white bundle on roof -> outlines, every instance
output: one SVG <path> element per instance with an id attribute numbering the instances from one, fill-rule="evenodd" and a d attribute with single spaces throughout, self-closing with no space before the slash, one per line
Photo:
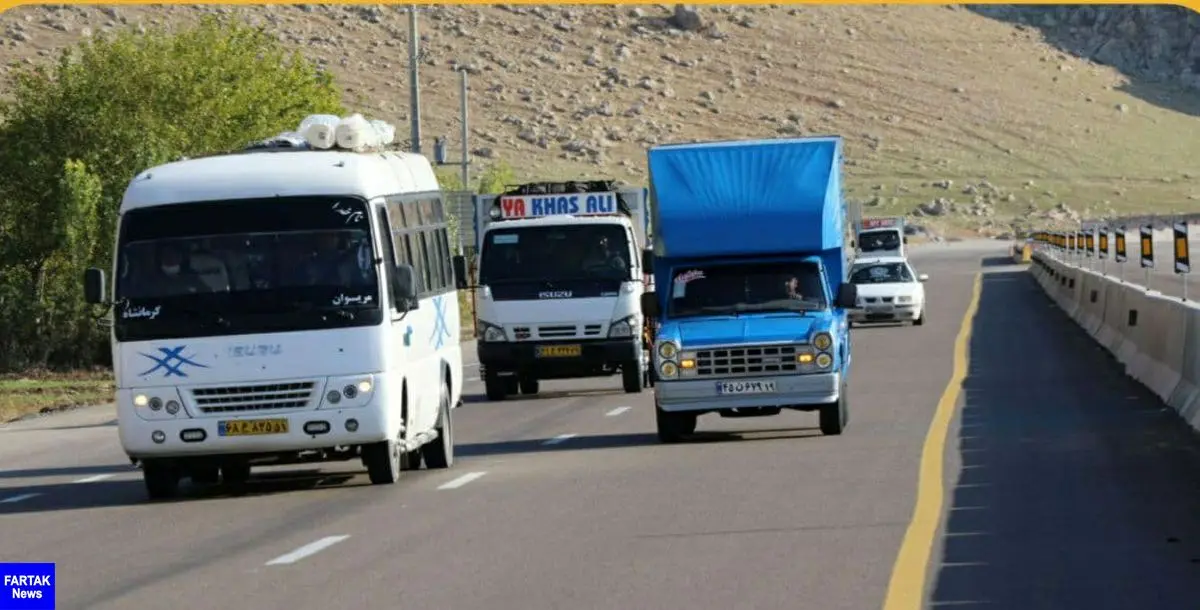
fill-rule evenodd
<path id="1" fill-rule="evenodd" d="M 376 119 L 370 121 L 370 124 L 380 136 L 379 145 L 386 146 L 395 142 L 395 127 L 384 121 Z"/>
<path id="2" fill-rule="evenodd" d="M 336 144 L 335 132 L 341 119 L 335 115 L 329 114 L 316 114 L 306 117 L 300 124 L 298 132 L 314 149 L 330 149 Z"/>
<path id="3" fill-rule="evenodd" d="M 379 145 L 380 136 L 361 114 L 356 113 L 343 119 L 338 123 L 335 133 L 336 144 L 340 148 L 356 151 L 361 151 L 367 148 L 374 147 Z"/>

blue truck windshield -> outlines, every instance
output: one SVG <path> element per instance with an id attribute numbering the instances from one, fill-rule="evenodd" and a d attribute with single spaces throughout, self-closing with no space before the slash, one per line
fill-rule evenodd
<path id="1" fill-rule="evenodd" d="M 115 282 L 116 305 L 114 330 L 119 341 L 313 329 L 377 324 L 383 319 L 366 205 L 357 199 L 313 198 L 179 204 L 130 211 L 122 217 Z"/>
<path id="2" fill-rule="evenodd" d="M 786 261 L 689 266 L 673 269 L 669 300 L 668 317 L 679 318 L 747 313 L 790 311 L 800 312 L 821 309 L 827 307 L 819 266 L 811 262 Z"/>

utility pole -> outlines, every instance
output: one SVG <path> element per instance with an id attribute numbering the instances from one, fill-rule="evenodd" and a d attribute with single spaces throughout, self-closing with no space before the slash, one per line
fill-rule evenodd
<path id="1" fill-rule="evenodd" d="M 460 103 L 461 125 L 461 148 L 462 180 L 463 188 L 471 190 L 470 181 L 468 143 L 468 86 L 467 82 L 468 78 L 468 74 L 465 68 L 459 69 L 461 75 L 460 84 L 460 95 L 461 99 Z"/>
<path id="2" fill-rule="evenodd" d="M 419 73 L 419 36 L 417 22 L 417 5 L 413 4 L 409 8 L 409 44 L 410 96 L 411 136 L 411 152 L 421 154 L 420 100 Z"/>

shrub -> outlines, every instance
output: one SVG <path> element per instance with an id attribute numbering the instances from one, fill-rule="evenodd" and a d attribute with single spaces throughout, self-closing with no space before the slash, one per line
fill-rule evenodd
<path id="1" fill-rule="evenodd" d="M 304 116 L 314 113 L 344 113 L 333 79 L 297 53 L 288 51 L 266 31 L 231 20 L 207 18 L 195 27 L 177 32 L 151 30 L 142 35 L 129 30 L 109 38 L 97 38 L 63 52 L 55 63 L 16 70 L 10 77 L 11 100 L 0 105 L 0 240 L 0 329 L 0 371 L 31 366 L 77 366 L 109 353 L 91 312 L 82 304 L 81 273 L 86 266 L 110 267 L 115 222 L 121 196 L 130 179 L 145 168 L 180 158 L 236 149 L 256 139 L 294 128 Z"/>

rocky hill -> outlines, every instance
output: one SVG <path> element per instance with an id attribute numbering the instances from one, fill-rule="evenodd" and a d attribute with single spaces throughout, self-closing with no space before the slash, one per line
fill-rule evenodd
<path id="1" fill-rule="evenodd" d="M 1068 5 L 1036 6 L 1005 5 L 977 5 L 970 8 L 979 14 L 1039 28 L 1056 45 L 1075 54 L 1115 68 L 1125 73 L 1156 82 L 1176 84 L 1191 90 L 1200 91 L 1200 14 L 1184 7 L 1163 5 L 1139 6 Z"/>
<path id="2" fill-rule="evenodd" d="M 1113 68 L 1076 57 L 1047 42 L 1040 30 L 952 6 L 763 6 L 680 9 L 664 6 L 476 6 L 420 8 L 422 119 L 426 152 L 437 135 L 449 137 L 452 160 L 458 153 L 458 67 L 470 73 L 471 151 L 477 165 L 505 161 L 522 177 L 611 176 L 637 183 L 645 181 L 645 146 L 668 141 L 835 133 L 846 137 L 848 192 L 874 214 L 906 213 L 941 231 L 966 230 L 999 236 L 1019 227 L 1101 214 L 1193 210 L 1200 207 L 1195 161 L 1200 155 L 1200 120 L 1162 100 L 1188 101 L 1195 98 L 1134 80 Z M 402 6 L 29 6 L 0 14 L 3 56 L 26 62 L 48 60 L 57 49 L 116 28 L 183 25 L 210 11 L 264 25 L 336 75 L 352 108 L 393 122 L 408 133 L 407 17 Z"/>

